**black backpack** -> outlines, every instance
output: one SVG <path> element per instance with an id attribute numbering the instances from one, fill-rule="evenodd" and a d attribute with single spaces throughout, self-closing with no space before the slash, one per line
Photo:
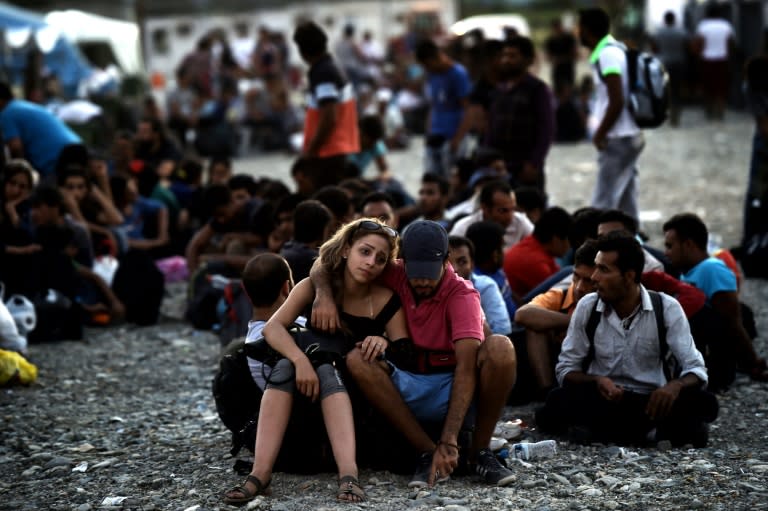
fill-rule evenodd
<path id="1" fill-rule="evenodd" d="M 224 424 L 232 433 L 232 444 L 231 453 L 234 457 L 244 446 L 252 450 L 255 442 L 257 420 L 263 393 L 251 376 L 245 352 L 245 344 L 244 339 L 237 339 L 228 345 L 223 352 L 219 362 L 219 369 L 212 380 L 212 390 L 218 414 Z"/>
<path id="2" fill-rule="evenodd" d="M 626 47 L 623 43 L 615 42 L 609 44 L 620 48 L 625 54 L 627 62 L 629 93 L 628 104 L 629 110 L 639 128 L 655 128 L 663 124 L 668 117 L 670 102 L 669 78 L 665 67 L 658 57 L 649 53 Z M 599 59 L 596 64 L 599 77 L 604 81 Z"/>
<path id="3" fill-rule="evenodd" d="M 248 365 L 244 339 L 236 339 L 226 347 L 220 359 L 219 368 L 212 381 L 212 390 L 218 414 L 225 426 L 232 432 L 232 443 L 230 453 L 235 457 L 243 447 L 252 452 L 254 448 L 259 412 L 263 393 L 253 380 Z M 294 401 L 291 415 L 274 468 L 276 472 L 306 473 L 331 472 L 335 469 L 335 464 L 322 416 L 321 407 L 298 395 Z M 235 462 L 235 469 L 240 470 L 241 463 Z M 246 474 L 251 469 L 243 466 Z"/>

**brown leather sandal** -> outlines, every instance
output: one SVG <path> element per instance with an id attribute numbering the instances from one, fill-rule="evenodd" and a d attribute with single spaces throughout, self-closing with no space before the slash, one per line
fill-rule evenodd
<path id="1" fill-rule="evenodd" d="M 269 487 L 271 483 L 271 478 L 265 485 L 256 477 L 249 474 L 243 483 L 234 487 L 225 493 L 223 500 L 225 504 L 236 505 L 242 505 L 252 501 L 257 495 L 268 495 L 272 493 Z M 246 486 L 250 482 L 257 488 L 253 491 L 248 490 Z M 231 496 L 231 493 L 239 492 L 242 496 Z"/>
<path id="2" fill-rule="evenodd" d="M 344 476 L 339 479 L 339 489 L 337 495 L 337 500 L 350 503 L 357 503 L 364 502 L 367 498 L 366 493 L 360 485 L 358 480 L 355 476 L 347 475 L 349 476 Z"/>

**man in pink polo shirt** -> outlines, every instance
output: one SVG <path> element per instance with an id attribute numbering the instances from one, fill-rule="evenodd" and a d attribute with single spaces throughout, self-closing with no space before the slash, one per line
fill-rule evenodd
<path id="1" fill-rule="evenodd" d="M 479 295 L 470 283 L 457 275 L 448 261 L 448 236 L 444 228 L 434 221 L 415 221 L 405 229 L 402 241 L 402 258 L 387 268 L 382 276 L 384 283 L 399 293 L 416 353 L 408 357 L 393 357 L 371 363 L 364 360 L 358 348 L 350 352 L 346 360 L 348 371 L 368 399 L 410 443 L 420 453 L 417 467 L 409 487 L 430 486 L 447 479 L 458 465 L 458 436 L 471 405 L 475 413 L 475 426 L 470 460 L 487 483 L 504 487 L 514 480 L 514 474 L 500 463 L 488 447 L 493 430 L 515 381 L 516 363 L 514 349 L 508 337 L 497 335 L 485 336 Z M 313 325 L 323 330 L 333 330 L 339 323 L 326 277 L 316 265 L 311 274 L 318 293 L 313 310 Z M 442 422 L 441 436 L 436 442 L 423 429 L 421 422 Z M 410 339 L 390 342 L 390 346 L 411 343 Z"/>

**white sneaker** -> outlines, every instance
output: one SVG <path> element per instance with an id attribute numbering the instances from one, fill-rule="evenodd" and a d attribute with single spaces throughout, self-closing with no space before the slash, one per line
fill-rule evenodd
<path id="1" fill-rule="evenodd" d="M 507 443 L 505 439 L 497 437 L 495 437 L 495 436 L 491 438 L 489 445 L 489 449 L 494 452 L 498 451 L 504 447 Z"/>
<path id="2" fill-rule="evenodd" d="M 522 421 L 518 418 L 517 420 L 497 423 L 497 424 L 494 430 L 493 436 L 499 437 L 508 440 L 519 438 L 522 434 Z"/>

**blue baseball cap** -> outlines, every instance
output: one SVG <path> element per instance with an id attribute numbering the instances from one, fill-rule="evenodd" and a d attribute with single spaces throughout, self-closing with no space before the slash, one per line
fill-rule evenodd
<path id="1" fill-rule="evenodd" d="M 427 279 L 436 280 L 440 279 L 443 266 L 448 254 L 448 235 L 445 229 L 437 222 L 426 220 L 421 220 L 412 223 L 406 227 L 402 237 L 402 254 L 405 264 L 405 271 L 409 279 Z"/>

